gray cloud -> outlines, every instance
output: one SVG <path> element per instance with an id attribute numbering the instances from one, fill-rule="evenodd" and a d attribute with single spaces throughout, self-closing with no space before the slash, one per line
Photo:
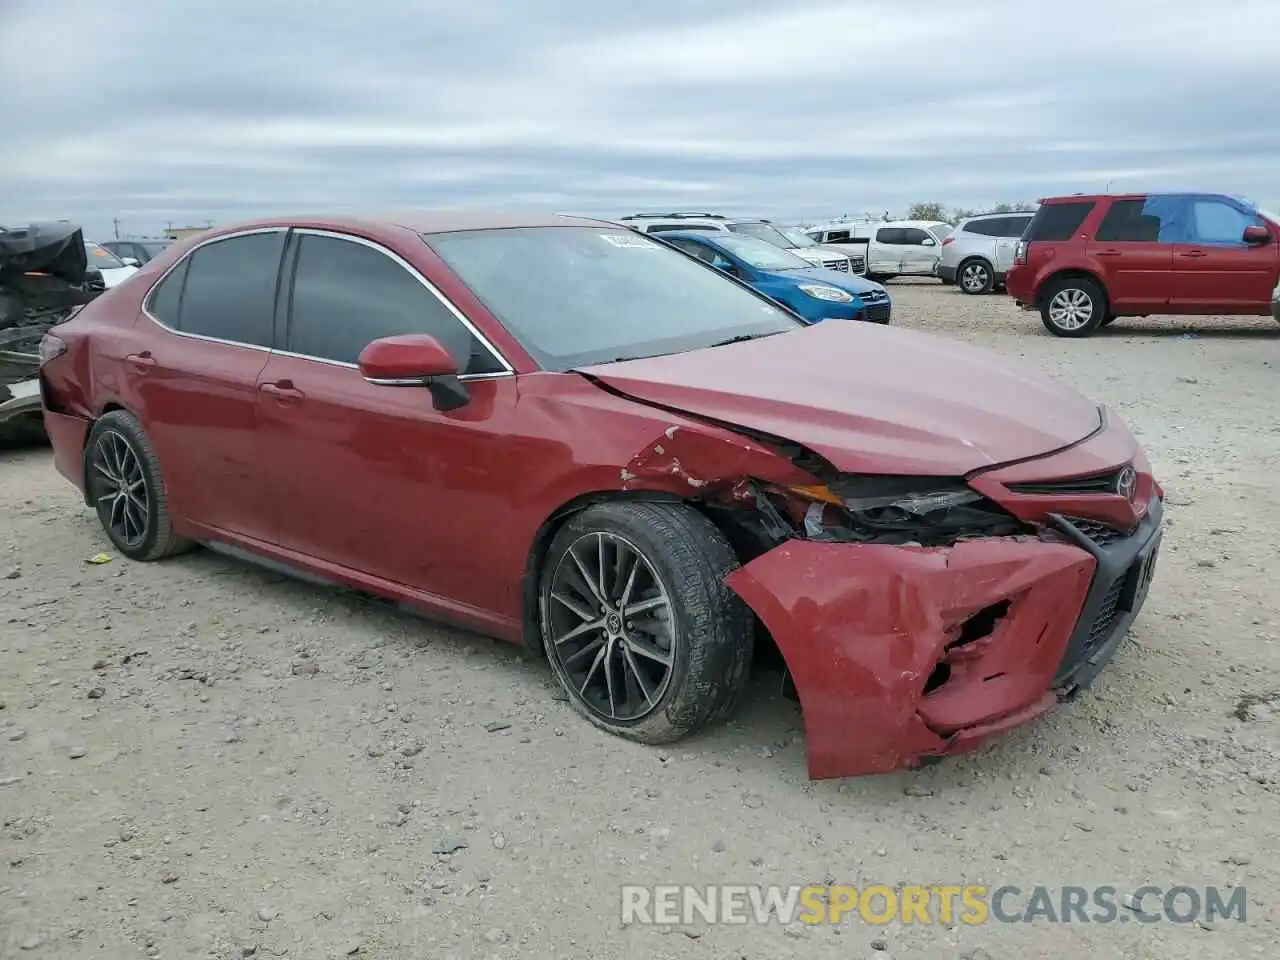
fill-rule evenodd
<path id="1" fill-rule="evenodd" d="M 1070 7 L 1013 0 L 923 0 L 895 5 L 848 0 L 653 0 L 628 4 L 575 0 L 476 0 L 409 4 L 380 0 L 265 5 L 243 0 L 169 0 L 140 11 L 96 0 L 8 0 L 0 9 L 0 221 L 65 215 L 101 236 L 118 216 L 125 231 L 152 232 L 171 222 L 219 222 L 277 212 L 378 209 L 412 206 L 530 206 L 609 216 L 640 208 L 705 208 L 777 216 L 810 216 L 889 209 L 927 198 L 969 208 L 1062 192 L 1195 187 L 1241 193 L 1280 207 L 1280 109 L 1273 39 L 1280 35 L 1280 5 L 1271 0 L 1238 0 L 1211 13 L 1189 0 L 1076 0 Z"/>

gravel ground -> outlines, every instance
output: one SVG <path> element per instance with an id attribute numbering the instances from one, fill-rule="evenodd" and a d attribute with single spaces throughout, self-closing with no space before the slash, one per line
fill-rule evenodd
<path id="1" fill-rule="evenodd" d="M 666 751 L 613 740 L 574 716 L 556 692 L 548 668 L 501 644 L 450 631 L 203 552 L 152 565 L 84 562 L 109 544 L 42 448 L 0 452 L 0 956 L 44 958 L 224 957 L 533 958 L 1035 957 L 1232 958 L 1273 956 L 1280 937 L 1280 701 L 1235 713 L 1243 697 L 1271 698 L 1280 687 L 1277 585 L 1280 329 L 1269 320 L 1125 321 L 1085 342 L 1058 341 L 1001 295 L 970 299 L 938 285 L 896 283 L 897 322 L 982 344 L 1064 378 L 1119 409 L 1142 438 L 1169 496 L 1170 526 L 1151 599 L 1116 660 L 1084 697 L 978 753 L 917 772 L 820 784 L 807 781 L 797 707 L 775 695 L 777 675 L 760 674 L 750 704 L 726 727 Z M 809 882 L 1048 885 L 1246 886 L 1246 923 L 1025 924 L 791 927 L 621 925 L 620 883 L 805 883 Z"/>

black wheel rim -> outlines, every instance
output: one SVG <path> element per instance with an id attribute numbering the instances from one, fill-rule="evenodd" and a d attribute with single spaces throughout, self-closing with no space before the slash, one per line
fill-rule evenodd
<path id="1" fill-rule="evenodd" d="M 611 722 L 639 721 L 657 708 L 670 683 L 679 638 L 667 589 L 650 563 L 633 543 L 612 533 L 590 533 L 574 541 L 556 565 L 551 577 L 546 604 L 550 636 L 549 653 L 558 662 L 571 695 L 595 714 Z"/>
<path id="2" fill-rule="evenodd" d="M 104 432 L 95 440 L 90 458 L 90 494 L 105 528 L 117 543 L 129 548 L 140 546 L 147 533 L 150 520 L 150 497 L 141 460 L 127 438 L 117 432 L 109 430 Z"/>

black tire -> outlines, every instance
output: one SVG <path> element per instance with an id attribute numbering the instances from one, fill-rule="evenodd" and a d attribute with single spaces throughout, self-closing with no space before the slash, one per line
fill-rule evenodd
<path id="1" fill-rule="evenodd" d="M 107 413 L 96 421 L 88 436 L 84 453 L 84 466 L 87 494 L 111 542 L 120 553 L 134 560 L 153 561 L 190 549 L 194 544 L 173 532 L 162 471 L 156 453 L 138 420 L 127 411 L 117 410 Z M 121 494 L 121 477 L 129 484 L 129 493 Z"/>
<path id="2" fill-rule="evenodd" d="M 595 725 L 615 735 L 646 744 L 672 743 L 728 717 L 746 689 L 754 645 L 753 615 L 723 581 L 739 564 L 727 540 L 709 520 L 692 508 L 679 503 L 615 502 L 592 506 L 571 517 L 552 540 L 540 576 L 539 603 L 540 627 L 547 657 L 572 706 Z M 630 683 L 644 712 L 631 717 L 614 711 L 614 686 L 608 687 L 608 715 L 599 697 L 600 674 L 594 691 L 587 687 L 595 673 L 588 673 L 582 685 L 569 675 L 598 669 L 593 661 L 607 655 L 609 679 L 637 677 L 636 662 L 649 669 L 656 662 L 627 652 L 632 641 L 610 636 L 611 626 L 589 629 L 590 623 L 553 596 L 569 591 L 569 599 L 583 607 L 586 593 L 571 582 L 584 583 L 569 548 L 584 549 L 599 549 L 613 580 L 604 591 L 615 603 L 624 567 L 608 560 L 608 550 L 634 550 L 647 566 L 646 572 L 632 579 L 653 580 L 667 601 L 665 618 L 651 621 L 667 634 L 668 648 L 646 626 L 632 632 L 632 622 L 624 616 L 616 628 L 660 654 L 673 648 L 660 690 L 655 684 L 652 699 L 640 683 Z M 564 626 L 577 623 L 583 637 L 565 640 Z"/>
<path id="3" fill-rule="evenodd" d="M 956 279 L 958 287 L 966 295 L 984 295 L 990 292 L 994 286 L 994 270 L 990 263 L 981 257 L 974 257 L 962 262 L 957 269 Z"/>
<path id="4" fill-rule="evenodd" d="M 1040 297 L 1040 309 L 1044 326 L 1055 336 L 1067 338 L 1082 338 L 1092 335 L 1102 324 L 1109 311 L 1105 291 L 1096 281 L 1086 277 L 1065 277 L 1052 280 L 1044 288 Z M 1082 318 L 1082 314 L 1087 314 L 1087 318 Z"/>
<path id="5" fill-rule="evenodd" d="M 1100 327 L 1106 327 L 1113 323 L 1117 318 L 1117 316 L 1113 314 L 1109 314 L 1105 316 L 1100 325 Z"/>

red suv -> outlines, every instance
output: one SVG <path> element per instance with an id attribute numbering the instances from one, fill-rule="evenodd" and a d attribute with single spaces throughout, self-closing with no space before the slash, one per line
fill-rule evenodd
<path id="1" fill-rule="evenodd" d="M 1025 231 L 1006 279 L 1007 290 L 1024 309 L 1038 309 L 1049 332 L 1062 337 L 1086 337 L 1120 316 L 1145 316 L 1153 313 L 1192 315 L 1269 315 L 1272 292 L 1280 278 L 1280 218 L 1241 198 L 1218 194 L 1186 193 L 1046 198 Z"/>

